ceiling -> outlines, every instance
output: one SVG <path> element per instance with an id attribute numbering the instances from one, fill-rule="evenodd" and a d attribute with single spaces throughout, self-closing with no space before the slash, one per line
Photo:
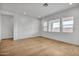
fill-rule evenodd
<path id="1" fill-rule="evenodd" d="M 43 3 L 0 3 L 0 8 L 1 6 L 0 10 L 2 10 L 10 12 L 19 14 L 23 15 L 27 15 L 35 18 L 39 18 L 52 14 L 63 10 L 71 7 L 75 5 L 78 5 L 76 4 L 69 5 L 69 3 L 48 3 L 48 6 L 46 7 L 43 6 Z"/>

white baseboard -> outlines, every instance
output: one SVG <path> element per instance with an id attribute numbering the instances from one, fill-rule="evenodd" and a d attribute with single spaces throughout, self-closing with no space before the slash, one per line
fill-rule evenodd
<path id="1" fill-rule="evenodd" d="M 24 37 L 16 38 L 14 38 L 14 40 L 25 39 L 26 38 L 27 39 L 28 38 L 40 36 L 38 34 L 36 35 L 32 35 Z"/>
<path id="2" fill-rule="evenodd" d="M 45 38 L 53 39 L 58 41 L 65 42 L 70 44 L 79 45 L 79 43 L 75 42 L 70 42 L 62 40 L 61 39 L 57 40 L 57 38 L 54 38 L 47 36 L 42 35 L 42 37 L 47 37 Z"/>

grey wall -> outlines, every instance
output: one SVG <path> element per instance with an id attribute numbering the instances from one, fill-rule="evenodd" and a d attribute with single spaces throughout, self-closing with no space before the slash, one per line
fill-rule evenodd
<path id="1" fill-rule="evenodd" d="M 18 39 L 22 39 L 32 37 L 39 36 L 39 29 L 40 23 L 38 22 L 41 22 L 37 19 L 27 16 L 16 14 L 15 14 L 8 12 L 4 11 L 0 11 L 0 20 L 1 22 L 0 23 L 1 27 L 0 25 L 1 30 L 0 28 L 0 36 L 1 34 L 0 38 L 2 39 L 9 38 L 14 38 L 15 40 Z M 7 15 L 7 16 L 6 17 L 6 15 Z"/>
<path id="2" fill-rule="evenodd" d="M 13 16 L 12 15 L 2 14 L 1 15 L 1 39 L 9 38 L 13 38 Z"/>
<path id="3" fill-rule="evenodd" d="M 0 41 L 1 39 L 1 14 L 0 16 Z"/>
<path id="4" fill-rule="evenodd" d="M 40 35 L 39 34 L 39 20 L 34 18 L 29 17 L 27 16 L 17 15 L 15 16 L 14 27 L 14 37 L 15 41 L 17 39 L 22 39 L 32 37 Z"/>
<path id="5" fill-rule="evenodd" d="M 42 22 L 48 20 L 52 20 L 56 18 L 60 18 L 68 16 L 73 16 L 74 18 L 74 32 L 72 33 L 65 33 L 61 32 L 59 33 L 51 32 L 53 33 L 49 32 L 46 32 L 42 31 L 41 34 L 42 36 L 54 39 L 61 41 L 67 42 L 75 44 L 78 44 L 79 46 L 79 7 L 73 7 L 75 8 L 68 9 L 57 13 L 53 15 L 49 16 L 46 18 L 42 19 Z"/>

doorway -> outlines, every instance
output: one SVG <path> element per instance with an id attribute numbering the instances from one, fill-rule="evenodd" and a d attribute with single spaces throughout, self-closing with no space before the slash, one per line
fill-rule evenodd
<path id="1" fill-rule="evenodd" d="M 1 17 L 1 22 L 2 20 L 1 27 L 1 38 L 4 39 L 12 39 L 13 41 L 13 30 L 14 26 L 13 25 L 13 19 L 14 19 L 12 15 L 10 15 L 2 14 Z"/>

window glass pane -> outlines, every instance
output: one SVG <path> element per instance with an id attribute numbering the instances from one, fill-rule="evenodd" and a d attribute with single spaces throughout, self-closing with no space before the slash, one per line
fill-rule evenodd
<path id="1" fill-rule="evenodd" d="M 46 23 L 45 21 L 43 26 L 47 26 L 47 21 Z"/>
<path id="2" fill-rule="evenodd" d="M 55 22 L 57 23 L 53 23 L 53 28 L 55 28 L 60 27 L 59 23 L 60 25 L 60 22 Z"/>
<path id="3" fill-rule="evenodd" d="M 43 31 L 47 31 L 47 22 L 43 22 Z"/>
<path id="4" fill-rule="evenodd" d="M 53 21 L 52 24 L 52 32 L 60 32 L 60 19 L 57 19 Z"/>
<path id="5" fill-rule="evenodd" d="M 47 27 L 44 27 L 44 31 L 47 31 Z"/>
<path id="6" fill-rule="evenodd" d="M 52 26 L 51 28 L 52 23 L 51 19 L 48 23 L 48 32 L 51 32 L 52 30 Z"/>

